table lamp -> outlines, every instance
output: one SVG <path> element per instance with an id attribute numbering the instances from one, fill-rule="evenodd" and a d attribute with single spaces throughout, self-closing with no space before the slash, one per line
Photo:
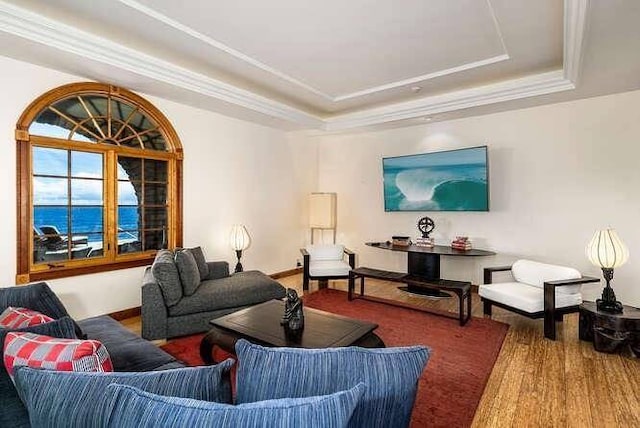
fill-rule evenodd
<path id="1" fill-rule="evenodd" d="M 606 284 L 602 292 L 602 298 L 596 300 L 597 309 L 603 311 L 611 313 L 620 313 L 624 310 L 621 302 L 617 301 L 615 294 L 609 283 L 613 278 L 613 269 L 622 265 L 628 260 L 629 254 L 627 249 L 613 229 L 604 229 L 596 232 L 586 248 L 586 254 L 593 265 L 601 267 Z"/>
<path id="2" fill-rule="evenodd" d="M 235 267 L 235 272 L 242 272 L 243 268 L 241 262 L 242 251 L 248 248 L 250 244 L 251 240 L 249 235 L 244 225 L 237 224 L 232 227 L 229 237 L 229 241 L 231 248 L 235 250 L 237 258 L 237 263 Z"/>

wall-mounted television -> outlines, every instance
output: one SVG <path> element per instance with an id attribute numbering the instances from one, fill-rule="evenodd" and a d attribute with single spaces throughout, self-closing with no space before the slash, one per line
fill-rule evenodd
<path id="1" fill-rule="evenodd" d="M 385 211 L 489 211 L 488 157 L 487 145 L 461 149 L 395 157 L 382 158 Z"/>

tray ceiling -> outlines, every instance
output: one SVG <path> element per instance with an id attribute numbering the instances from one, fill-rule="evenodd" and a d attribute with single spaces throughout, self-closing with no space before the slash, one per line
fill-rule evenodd
<path id="1" fill-rule="evenodd" d="M 406 0 L 399 2 L 323 0 L 220 1 L 124 0 L 90 2 L 75 0 L 16 0 L 0 2 L 0 39 L 16 42 L 4 54 L 92 78 L 120 85 L 207 108 L 207 102 L 228 104 L 309 128 L 347 128 L 472 107 L 572 89 L 578 76 L 588 5 L 588 0 L 482 0 Z"/>

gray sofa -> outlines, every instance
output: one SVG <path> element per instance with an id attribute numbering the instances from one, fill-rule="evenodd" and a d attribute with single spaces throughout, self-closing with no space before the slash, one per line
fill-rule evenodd
<path id="1" fill-rule="evenodd" d="M 128 372 L 138 372 L 169 369 L 183 367 L 184 365 L 166 352 L 123 327 L 120 323 L 107 316 L 100 316 L 77 321 L 76 326 L 76 335 L 97 340 L 103 343 L 109 353 L 115 371 Z M 0 313 L 9 306 L 27 307 L 38 311 L 56 319 L 70 316 L 62 303 L 45 282 L 41 282 L 23 286 L 0 288 Z M 4 367 L 0 368 L 0 427 L 26 428 L 30 426 L 28 413 L 19 397 L 15 388 Z"/>
<path id="2" fill-rule="evenodd" d="M 210 320 L 265 301 L 284 298 L 286 290 L 282 285 L 260 271 L 249 271 L 229 274 L 228 262 L 201 262 L 207 266 L 203 271 L 208 272 L 190 294 L 185 293 L 181 278 L 184 280 L 186 276 L 173 274 L 173 269 L 178 270 L 177 266 L 170 266 L 173 260 L 168 251 L 158 253 L 153 265 L 147 268 L 143 277 L 141 314 L 142 318 L 142 337 L 148 340 L 163 339 L 204 332 L 210 329 Z M 164 272 L 157 268 L 164 267 Z"/>

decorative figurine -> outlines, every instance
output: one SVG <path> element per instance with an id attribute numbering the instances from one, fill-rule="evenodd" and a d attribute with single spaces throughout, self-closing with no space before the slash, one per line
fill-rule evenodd
<path id="1" fill-rule="evenodd" d="M 423 238 L 429 238 L 429 234 L 432 232 L 435 227 L 435 225 L 434 221 L 430 218 L 425 216 L 425 217 L 420 218 L 417 224 L 417 226 L 422 235 Z"/>
<path id="2" fill-rule="evenodd" d="M 304 318 L 302 301 L 298 296 L 296 291 L 289 287 L 286 291 L 285 311 L 280 324 L 291 330 L 298 330 L 304 328 Z"/>

